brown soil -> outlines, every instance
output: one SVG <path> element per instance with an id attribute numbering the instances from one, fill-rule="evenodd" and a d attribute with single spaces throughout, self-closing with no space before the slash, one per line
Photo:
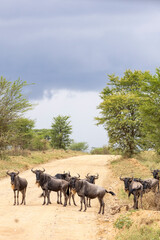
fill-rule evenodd
<path id="1" fill-rule="evenodd" d="M 29 170 L 20 174 L 20 176 L 28 179 L 27 199 L 27 206 L 13 206 L 13 192 L 10 186 L 10 181 L 9 176 L 1 181 L 0 216 L 0 240 L 32 240 L 30 239 L 38 240 L 48 240 L 52 239 L 57 240 L 80 240 L 88 239 L 86 240 L 114 239 L 115 231 L 113 227 L 114 216 L 112 210 L 116 204 L 117 198 L 108 194 L 105 195 L 105 202 L 106 206 L 104 215 L 98 215 L 99 203 L 97 199 L 91 200 L 92 207 L 87 209 L 87 212 L 79 212 L 80 204 L 78 195 L 76 198 L 77 207 L 73 205 L 65 207 L 56 203 L 56 193 L 51 192 L 51 198 L 52 204 L 48 206 L 42 206 L 43 198 L 38 198 L 42 191 L 42 190 L 35 185 L 35 175 Z M 117 181 L 112 178 L 111 172 L 108 166 L 110 160 L 114 159 L 116 156 L 98 155 L 86 155 L 84 156 L 74 157 L 61 160 L 54 160 L 47 164 L 43 165 L 47 173 L 54 175 L 59 172 L 70 171 L 72 175 L 80 174 L 83 179 L 87 173 L 95 174 L 99 172 L 99 178 L 95 184 L 105 187 L 108 190 L 116 191 L 117 185 Z M 21 199 L 21 193 L 20 195 L 20 201 Z"/>

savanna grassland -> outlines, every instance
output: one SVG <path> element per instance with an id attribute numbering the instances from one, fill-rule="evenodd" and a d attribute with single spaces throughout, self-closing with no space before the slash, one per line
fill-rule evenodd
<path id="1" fill-rule="evenodd" d="M 160 239 L 160 229 L 159 231 L 160 223 L 160 194 L 151 192 L 147 193 L 143 195 L 143 209 L 135 210 L 131 208 L 133 204 L 133 197 L 128 198 L 128 194 L 124 190 L 124 186 L 123 181 L 117 181 L 118 183 L 117 196 L 123 206 L 123 204 L 127 204 L 129 206 L 129 210 L 127 211 L 123 209 L 117 215 L 113 225 L 115 229 L 116 233 L 115 238 L 117 240 L 134 240 L 138 239 L 145 240 L 155 239 L 156 240 Z M 120 158 L 112 161 L 110 165 L 112 172 L 114 177 L 118 179 L 120 176 L 125 177 L 139 177 L 143 179 L 152 177 L 151 169 L 160 169 L 160 157 L 156 153 L 152 151 L 147 151 L 149 152 L 144 152 L 137 155 L 133 158 L 127 159 L 129 158 L 124 158 L 120 157 Z"/>

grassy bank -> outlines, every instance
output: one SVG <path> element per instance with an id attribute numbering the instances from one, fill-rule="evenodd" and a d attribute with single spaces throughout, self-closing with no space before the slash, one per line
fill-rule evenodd
<path id="1" fill-rule="evenodd" d="M 150 192 L 143 195 L 143 209 L 126 212 L 121 213 L 115 222 L 114 225 L 118 232 L 115 240 L 134 240 L 138 239 L 147 240 L 153 239 L 157 240 L 160 239 L 160 229 L 159 231 L 160 223 L 160 219 L 159 215 L 160 207 L 160 195 Z M 114 175 L 119 178 L 120 176 L 125 177 L 139 177 L 143 179 L 146 178 L 153 178 L 152 174 L 150 170 L 151 168 L 156 169 L 160 169 L 160 156 L 152 151 L 148 152 L 143 152 L 131 159 L 124 158 L 120 158 L 111 162 L 111 168 Z M 132 195 L 128 200 L 128 194 L 124 190 L 124 186 L 123 182 L 119 181 L 119 188 L 117 196 L 124 203 L 129 204 L 129 206 L 133 206 L 133 199 Z"/>
<path id="2" fill-rule="evenodd" d="M 23 171 L 35 166 L 41 164 L 45 163 L 51 160 L 54 160 L 61 159 L 84 154 L 85 153 L 73 151 L 67 150 L 69 151 L 59 150 L 49 150 L 47 151 L 27 151 L 23 153 L 23 155 L 14 156 L 10 156 L 8 157 L 4 160 L 0 160 L 0 178 L 6 176 L 6 171 L 9 170 L 16 170 Z"/>

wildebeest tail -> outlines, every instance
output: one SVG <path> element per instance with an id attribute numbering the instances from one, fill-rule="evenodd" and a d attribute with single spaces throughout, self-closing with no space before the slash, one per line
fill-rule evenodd
<path id="1" fill-rule="evenodd" d="M 68 185 L 67 192 L 68 197 L 70 192 L 69 190 L 70 190 L 69 186 Z"/>
<path id="2" fill-rule="evenodd" d="M 114 196 L 116 195 L 114 192 L 105 190 L 108 194 L 109 193 Z"/>
<path id="3" fill-rule="evenodd" d="M 40 197 L 44 197 L 44 196 L 43 192 L 39 197 L 42 198 Z"/>

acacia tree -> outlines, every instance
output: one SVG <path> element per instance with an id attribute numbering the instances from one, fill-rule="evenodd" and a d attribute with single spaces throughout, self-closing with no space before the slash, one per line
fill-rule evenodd
<path id="1" fill-rule="evenodd" d="M 134 153 L 143 148 L 143 140 L 145 136 L 145 131 L 143 131 L 143 123 L 142 116 L 140 113 L 140 106 L 143 102 L 142 94 L 139 94 L 145 84 L 145 79 L 148 79 L 150 73 L 146 72 L 136 71 L 127 70 L 122 78 L 117 77 L 114 75 L 109 75 L 109 81 L 108 85 L 103 90 L 100 95 L 102 101 L 98 107 L 100 110 L 100 117 L 96 117 L 97 125 L 102 124 L 108 133 L 110 146 L 115 149 L 119 149 L 123 154 L 130 156 Z"/>
<path id="2" fill-rule="evenodd" d="M 157 67 L 156 72 L 156 74 L 152 76 L 148 73 L 148 77 L 145 78 L 145 84 L 142 85 L 142 89 L 140 93 L 139 93 L 141 97 L 143 100 L 141 105 L 140 106 L 140 111 L 143 122 L 142 131 L 145 132 L 145 137 L 143 141 L 145 145 L 149 148 L 153 148 L 154 149 L 160 154 L 160 68 L 158 69 Z"/>
<path id="3" fill-rule="evenodd" d="M 23 150 L 29 147 L 32 139 L 33 139 L 34 135 L 33 128 L 35 123 L 33 122 L 35 121 L 25 118 L 19 118 L 15 120 L 12 125 L 12 129 L 13 133 L 11 137 L 10 138 L 10 142 L 12 146 L 14 146 L 15 149 L 19 148 Z"/>
<path id="4" fill-rule="evenodd" d="M 68 116 L 63 116 L 59 115 L 59 116 L 53 118 L 53 120 L 51 132 L 51 146 L 57 149 L 67 149 L 70 144 L 71 144 L 72 140 L 70 138 L 70 134 L 72 133 L 72 129 L 71 122 L 69 120 L 70 117 Z"/>
<path id="5" fill-rule="evenodd" d="M 89 147 L 87 143 L 85 142 L 75 142 L 73 141 L 69 147 L 69 149 L 73 150 L 74 151 L 81 151 L 85 152 Z"/>
<path id="6" fill-rule="evenodd" d="M 17 118 L 21 117 L 24 112 L 30 109 L 31 109 L 32 106 L 26 98 L 22 93 L 23 86 L 24 87 L 28 85 L 26 81 L 22 81 L 19 79 L 13 82 L 8 82 L 5 78 L 1 77 L 0 80 L 0 157 L 2 153 L 2 152 L 6 147 L 9 143 L 9 139 L 12 134 L 12 124 Z"/>

